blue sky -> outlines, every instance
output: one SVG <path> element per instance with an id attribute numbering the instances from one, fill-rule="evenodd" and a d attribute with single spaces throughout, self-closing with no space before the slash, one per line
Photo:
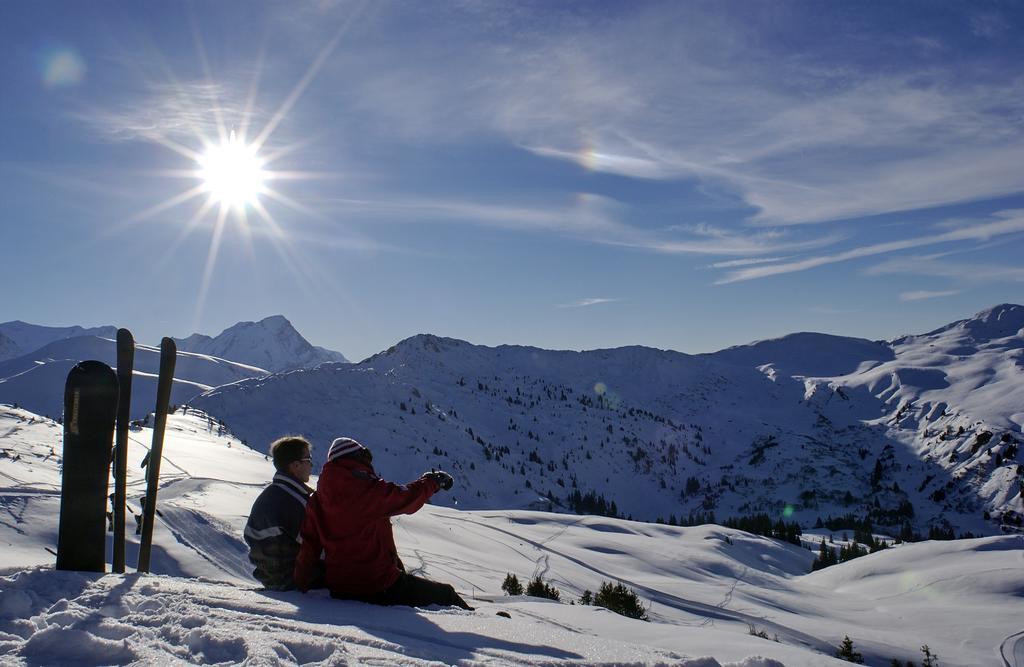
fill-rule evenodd
<path id="1" fill-rule="evenodd" d="M 922 332 L 998 303 L 1021 302 L 1024 279 L 1024 8 L 1017 3 L 552 2 L 81 3 L 6 3 L 0 11 L 0 280 L 5 292 L 0 317 L 38 323 L 130 326 L 141 340 L 219 330 L 237 321 L 284 313 L 309 340 L 360 359 L 415 333 L 429 332 L 491 345 L 508 343 L 579 349 L 639 344 L 696 353 L 805 330 L 875 338 Z M 197 175 L 197 160 L 234 131 L 258 152 L 267 178 L 254 206 L 221 210 Z"/>

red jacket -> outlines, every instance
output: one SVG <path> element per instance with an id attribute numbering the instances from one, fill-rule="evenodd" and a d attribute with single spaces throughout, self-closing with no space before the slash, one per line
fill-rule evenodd
<path id="1" fill-rule="evenodd" d="M 423 478 L 404 486 L 379 479 L 371 466 L 351 458 L 342 458 L 326 463 L 318 482 L 317 489 L 308 502 L 300 533 L 301 545 L 295 566 L 294 579 L 299 590 L 307 591 L 316 575 L 317 562 L 323 551 L 325 557 L 326 583 L 332 594 L 339 597 L 362 597 L 382 592 L 394 583 L 400 574 L 399 563 L 389 517 L 401 514 L 411 514 L 420 509 L 439 487 L 433 479 Z"/>

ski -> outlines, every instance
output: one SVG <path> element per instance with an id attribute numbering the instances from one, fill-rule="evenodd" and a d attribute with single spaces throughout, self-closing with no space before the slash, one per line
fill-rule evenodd
<path id="1" fill-rule="evenodd" d="M 151 448 L 148 456 L 147 475 L 147 491 L 144 499 L 143 518 L 139 554 L 137 568 L 137 572 L 149 572 L 153 533 L 164 433 L 169 405 L 176 359 L 176 346 L 172 338 L 162 338 L 153 436 Z"/>
<path id="2" fill-rule="evenodd" d="M 56 569 L 105 572 L 105 556 L 109 469 L 118 397 L 117 377 L 109 366 L 99 361 L 90 360 L 77 363 L 68 374 L 64 393 L 62 482 Z"/>
<path id="3" fill-rule="evenodd" d="M 127 456 L 133 364 L 134 358 L 134 338 L 129 330 L 122 328 L 117 331 L 117 376 L 119 388 L 119 395 L 116 426 L 116 439 L 113 475 L 115 483 L 115 490 L 113 503 L 114 535 L 113 539 L 112 572 L 125 573 L 125 530 L 126 508 L 126 478 Z"/>

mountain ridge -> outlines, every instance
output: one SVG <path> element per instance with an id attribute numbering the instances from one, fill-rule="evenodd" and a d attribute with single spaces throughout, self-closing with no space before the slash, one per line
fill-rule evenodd
<path id="1" fill-rule="evenodd" d="M 0 402 L 16 404 L 38 414 L 59 417 L 63 409 L 63 388 L 65 379 L 71 368 L 83 359 L 96 359 L 116 368 L 116 344 L 115 339 L 87 335 L 54 341 L 26 355 L 0 362 Z M 207 355 L 178 351 L 171 401 L 181 403 L 211 388 L 249 377 L 268 375 L 266 370 Z M 133 372 L 131 415 L 133 419 L 142 418 L 154 409 L 156 395 L 156 381 L 159 368 L 159 348 L 142 344 L 136 344 Z"/>
<path id="2" fill-rule="evenodd" d="M 450 468 L 471 497 L 459 501 L 470 508 L 572 506 L 576 491 L 614 497 L 621 512 L 649 520 L 713 511 L 730 515 L 787 512 L 803 523 L 851 513 L 897 528 L 906 521 L 924 533 L 933 527 L 983 533 L 1014 528 L 1022 513 L 1016 448 L 1024 418 L 1013 405 L 1024 400 L 1024 379 L 1015 359 L 1017 339 L 965 356 L 956 354 L 955 341 L 879 342 L 820 334 L 801 334 L 698 356 L 640 346 L 578 352 L 508 345 L 491 347 L 420 333 L 352 366 L 329 365 L 216 388 L 196 398 L 194 405 L 221 418 L 258 449 L 285 431 L 313 437 L 315 458 L 320 459 L 329 440 L 341 434 L 365 439 L 380 460 L 412 475 L 407 462 L 429 454 L 434 466 Z M 832 350 L 845 350 L 836 364 Z"/>
<path id="3" fill-rule="evenodd" d="M 0 362 L 29 353 L 55 341 L 79 336 L 92 335 L 112 338 L 116 336 L 116 327 L 111 326 L 85 327 L 74 325 L 66 327 L 53 327 L 41 325 L 36 325 L 19 320 L 0 323 Z"/>
<path id="4" fill-rule="evenodd" d="M 277 370 L 288 370 L 305 365 L 315 366 L 328 360 L 345 359 L 339 353 L 313 348 L 282 315 L 265 319 L 266 326 L 261 328 L 258 323 L 239 323 L 216 337 L 194 334 L 180 342 L 171 402 L 182 403 L 211 388 L 250 377 L 265 376 Z M 49 341 L 28 352 L 6 358 L 0 357 L 0 401 L 21 405 L 37 413 L 57 417 L 61 414 L 64 380 L 69 370 L 80 360 L 97 359 L 113 367 L 116 363 L 115 342 L 116 330 L 113 326 L 85 329 L 81 327 L 44 327 L 17 321 L 0 326 L 14 334 L 23 344 L 10 343 L 14 350 L 45 340 Z M 152 410 L 155 402 L 155 380 L 158 369 L 158 348 L 137 342 L 133 388 L 132 416 L 139 419 Z M 252 363 L 252 358 L 273 362 L 275 368 L 268 368 Z M 0 350 L 4 349 L 5 337 L 0 339 Z"/>

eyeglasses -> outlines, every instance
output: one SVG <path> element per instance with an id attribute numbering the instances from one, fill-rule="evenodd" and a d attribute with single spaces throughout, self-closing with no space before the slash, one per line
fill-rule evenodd
<path id="1" fill-rule="evenodd" d="M 312 458 L 310 457 L 306 457 L 295 460 L 298 462 L 305 462 L 312 463 Z"/>

